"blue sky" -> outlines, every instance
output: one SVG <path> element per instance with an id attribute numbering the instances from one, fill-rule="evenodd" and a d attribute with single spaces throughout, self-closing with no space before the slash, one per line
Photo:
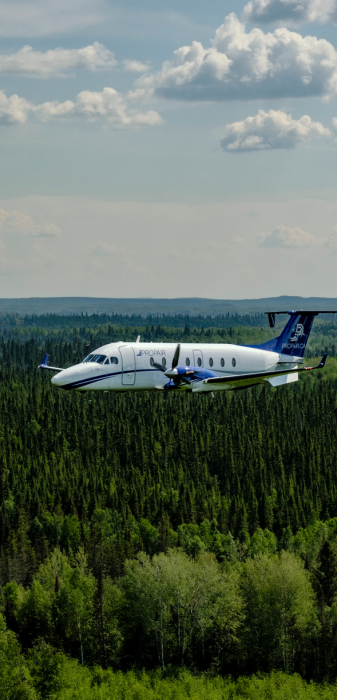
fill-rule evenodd
<path id="1" fill-rule="evenodd" d="M 337 0 L 253 0 L 249 2 L 149 1 L 113 2 L 109 0 L 0 0 L 0 296 L 131 296 L 241 298 L 290 294 L 336 296 L 337 230 L 336 175 L 337 137 Z"/>

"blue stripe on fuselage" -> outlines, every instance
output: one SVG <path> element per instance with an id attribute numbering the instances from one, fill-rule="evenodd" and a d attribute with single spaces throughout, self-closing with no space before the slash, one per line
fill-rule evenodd
<path id="1" fill-rule="evenodd" d="M 94 377 L 85 378 L 59 387 L 67 390 L 79 388 L 90 385 L 92 383 L 96 383 L 105 379 L 118 376 L 123 374 L 123 371 L 118 371 L 120 372 L 111 373 Z M 131 372 L 124 372 L 125 374 L 129 374 L 133 372 L 137 373 L 140 372 L 157 372 L 161 370 L 149 368 L 150 369 L 145 369 L 131 370 Z"/>

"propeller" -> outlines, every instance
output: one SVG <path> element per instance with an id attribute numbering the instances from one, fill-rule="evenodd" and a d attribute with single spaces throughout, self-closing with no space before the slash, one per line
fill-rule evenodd
<path id="1" fill-rule="evenodd" d="M 170 369 L 166 369 L 165 366 L 162 365 L 153 361 L 153 362 L 152 366 L 161 371 L 168 377 L 173 379 L 177 377 L 178 375 L 176 368 L 179 362 L 180 350 L 180 343 L 178 343 L 176 347 L 172 361 L 172 365 Z"/>
<path id="2" fill-rule="evenodd" d="M 152 366 L 159 370 L 163 372 L 168 379 L 170 379 L 177 388 L 182 384 L 191 384 L 192 381 L 195 374 L 198 374 L 198 370 L 194 369 L 190 369 L 186 367 L 178 367 L 179 363 L 180 354 L 181 346 L 179 342 L 176 347 L 172 361 L 172 365 L 170 369 L 166 369 L 162 364 L 157 363 L 152 360 Z"/>

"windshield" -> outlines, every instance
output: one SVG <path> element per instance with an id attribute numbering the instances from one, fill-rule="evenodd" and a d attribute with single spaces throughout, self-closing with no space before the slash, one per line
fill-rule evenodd
<path id="1" fill-rule="evenodd" d="M 83 363 L 87 362 L 91 362 L 90 361 L 93 356 L 93 354 L 89 354 L 83 361 Z"/>
<path id="2" fill-rule="evenodd" d="M 93 362 L 102 364 L 106 358 L 106 356 L 105 355 L 95 354 L 90 354 L 82 361 L 85 362 Z"/>

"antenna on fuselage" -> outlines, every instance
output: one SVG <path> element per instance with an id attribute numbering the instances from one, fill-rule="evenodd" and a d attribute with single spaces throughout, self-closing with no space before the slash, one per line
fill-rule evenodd
<path id="1" fill-rule="evenodd" d="M 136 341 L 136 343 L 139 343 L 140 341 L 141 336 L 139 335 L 138 334 Z"/>

